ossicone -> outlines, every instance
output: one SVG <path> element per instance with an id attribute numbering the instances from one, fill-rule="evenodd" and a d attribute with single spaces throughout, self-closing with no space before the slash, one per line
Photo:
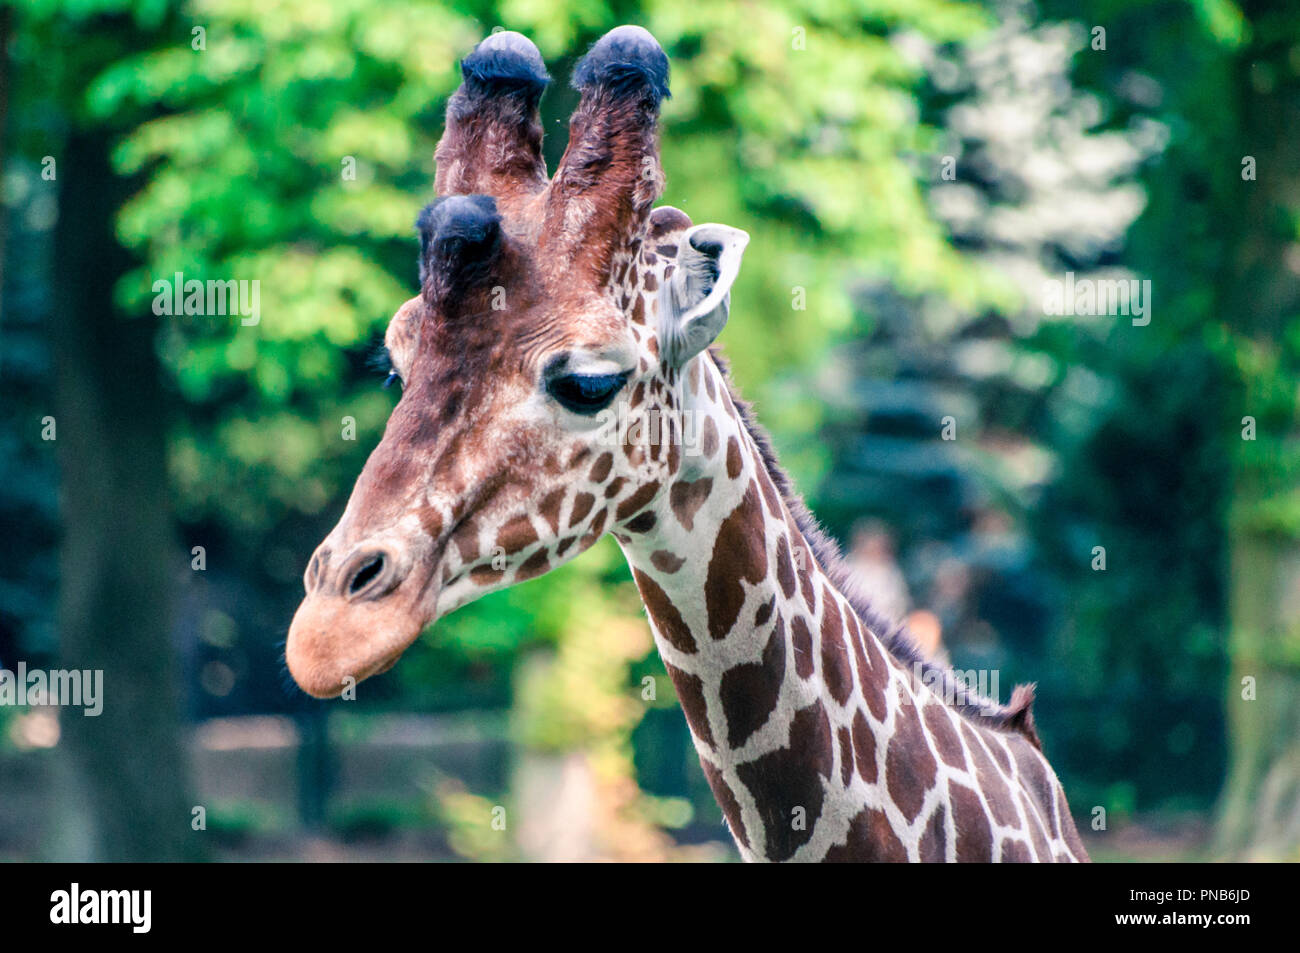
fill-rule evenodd
<path id="1" fill-rule="evenodd" d="M 461 63 L 462 83 L 448 102 L 444 132 L 435 154 L 438 166 L 434 190 L 441 196 L 481 193 L 495 196 L 508 210 L 512 201 L 522 201 L 546 187 L 548 179 L 542 153 L 542 132 L 538 104 L 550 78 L 538 48 L 526 37 L 511 31 L 501 31 L 485 37 Z"/>
<path id="2" fill-rule="evenodd" d="M 486 195 L 456 195 L 437 199 L 424 208 L 416 221 L 421 243 L 420 260 L 420 280 L 423 294 L 432 304 L 441 305 L 471 289 L 486 284 L 499 257 L 502 243 L 501 218 L 493 198 Z"/>
<path id="3" fill-rule="evenodd" d="M 652 98 L 655 107 L 671 95 L 669 88 L 669 60 L 660 45 L 648 31 L 636 25 L 626 25 L 611 30 L 596 42 L 575 68 L 572 78 L 572 86 L 582 93 L 596 87 L 605 88 L 617 96 L 644 92 Z"/>
<path id="4" fill-rule="evenodd" d="M 573 272 L 583 272 L 599 284 L 609 278 L 617 253 L 633 251 L 643 240 L 649 214 L 665 183 L 659 159 L 657 124 L 661 102 L 669 96 L 669 58 L 649 31 L 629 24 L 610 31 L 598 40 L 575 67 L 571 83 L 582 94 L 570 121 L 569 143 L 548 191 L 541 233 L 546 255 L 571 262 Z"/>
<path id="5" fill-rule="evenodd" d="M 461 62 L 461 71 L 467 95 L 458 104 L 463 106 L 478 96 L 506 94 L 519 91 L 530 109 L 535 107 L 550 80 L 542 57 L 536 46 L 521 34 L 511 31 L 499 31 L 488 36 L 477 45 L 473 52 Z"/>

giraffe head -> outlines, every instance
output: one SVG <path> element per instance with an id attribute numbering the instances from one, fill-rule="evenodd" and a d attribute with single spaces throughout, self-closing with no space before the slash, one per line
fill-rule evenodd
<path id="1" fill-rule="evenodd" d="M 285 654 L 291 674 L 304 690 L 321 698 L 336 695 L 349 683 L 389 669 L 427 624 L 486 593 L 539 575 L 586 550 L 606 532 L 632 531 L 684 461 L 683 369 L 722 329 L 746 234 L 719 224 L 695 226 L 675 208 L 650 209 L 662 189 L 656 129 L 660 103 L 667 94 L 668 60 L 653 36 L 638 27 L 621 27 L 605 35 L 576 67 L 572 82 L 582 95 L 571 121 L 568 147 L 552 180 L 542 157 L 538 103 L 549 79 L 537 47 L 516 32 L 493 33 L 462 62 L 463 83 L 448 103 L 446 128 L 437 149 L 436 199 L 419 217 L 421 291 L 398 310 L 386 331 L 386 346 L 404 391 L 359 478 L 342 518 L 310 559 L 304 578 L 306 595 L 291 625 Z"/>

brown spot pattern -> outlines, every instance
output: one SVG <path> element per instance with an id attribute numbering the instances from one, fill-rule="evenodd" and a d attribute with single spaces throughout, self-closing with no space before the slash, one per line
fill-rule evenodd
<path id="1" fill-rule="evenodd" d="M 1001 844 L 1001 863 L 1031 863 L 1033 859 L 1028 848 L 1023 842 L 1010 839 L 1004 839 Z"/>
<path id="2" fill-rule="evenodd" d="M 974 729 L 964 721 L 960 726 L 973 762 L 975 776 L 980 788 L 983 792 L 994 820 L 998 825 L 1020 828 L 1019 817 L 1010 788 L 996 767 Z"/>
<path id="3" fill-rule="evenodd" d="M 707 477 L 693 482 L 678 481 L 671 485 L 669 491 L 669 501 L 674 514 L 683 527 L 689 531 L 693 529 L 695 515 L 711 493 L 713 483 L 712 478 Z"/>
<path id="4" fill-rule="evenodd" d="M 842 618 L 837 605 L 826 592 L 826 597 L 821 629 L 821 647 L 822 677 L 834 700 L 843 706 L 852 694 L 853 684 L 848 653 L 842 635 Z"/>
<path id="5" fill-rule="evenodd" d="M 553 534 L 559 532 L 560 514 L 562 506 L 568 492 L 567 488 L 560 487 L 546 495 L 539 505 L 539 513 L 547 522 Z"/>
<path id="6" fill-rule="evenodd" d="M 707 760 L 701 759 L 701 764 L 706 778 L 722 810 L 732 834 L 744 848 L 749 849 L 749 839 L 743 823 L 740 805 L 734 793 L 715 766 Z"/>
<path id="7" fill-rule="evenodd" d="M 589 493 L 582 492 L 575 497 L 573 508 L 569 520 L 569 527 L 572 528 L 582 522 L 590 512 L 596 500 L 595 496 Z"/>
<path id="8" fill-rule="evenodd" d="M 864 632 L 864 643 L 870 664 L 870 673 L 869 680 L 863 684 L 862 689 L 869 711 L 877 721 L 884 721 L 887 710 L 887 702 L 886 697 L 889 690 L 889 676 L 885 661 L 878 647 L 875 637 Z"/>
<path id="9" fill-rule="evenodd" d="M 661 572 L 669 574 L 677 572 L 685 564 L 685 559 L 665 550 L 655 550 L 650 557 L 652 565 Z"/>
<path id="10" fill-rule="evenodd" d="M 689 654 L 697 652 L 697 645 L 693 636 L 678 610 L 664 591 L 652 578 L 639 570 L 634 569 L 633 574 L 642 598 L 659 634 L 678 651 Z"/>
<path id="11" fill-rule="evenodd" d="M 742 458 L 739 445 L 737 438 L 733 436 L 728 439 L 726 461 L 726 465 L 728 477 L 733 480 L 740 476 L 742 465 Z"/>
<path id="12" fill-rule="evenodd" d="M 1036 857 L 1041 861 L 1047 862 L 1051 860 L 1052 856 L 1046 834 L 1041 823 L 1035 814 L 1028 800 L 1023 792 L 1019 792 L 1021 806 L 1025 814 L 1031 839 Z"/>
<path id="13" fill-rule="evenodd" d="M 496 545 L 507 554 L 517 553 L 538 540 L 538 534 L 532 523 L 531 519 L 526 515 L 520 515 L 505 522 L 498 531 Z"/>
<path id="14" fill-rule="evenodd" d="M 619 504 L 616 511 L 616 519 L 622 521 L 637 513 L 649 504 L 659 492 L 660 483 L 656 481 L 639 486 L 630 496 Z"/>
<path id="15" fill-rule="evenodd" d="M 705 596 L 710 634 L 715 639 L 725 638 L 736 622 L 745 598 L 744 580 L 755 586 L 766 576 L 767 564 L 763 520 L 756 486 L 752 482 L 740 504 L 723 520 L 716 538 L 705 581 Z"/>
<path id="16" fill-rule="evenodd" d="M 647 510 L 627 521 L 625 525 L 626 529 L 630 532 L 637 533 L 646 533 L 655 526 L 657 519 L 656 514 L 651 510 Z"/>
<path id="17" fill-rule="evenodd" d="M 777 578 L 782 591 L 786 598 L 791 598 L 795 590 L 795 579 L 793 565 L 791 559 L 789 545 L 786 537 L 782 535 L 778 540 L 776 553 L 777 565 Z"/>
<path id="18" fill-rule="evenodd" d="M 452 542 L 456 546 L 463 563 L 468 564 L 476 561 L 479 555 L 478 528 L 475 523 L 464 523 L 453 533 Z"/>
<path id="19" fill-rule="evenodd" d="M 992 863 L 992 831 L 977 793 L 966 786 L 949 781 L 949 802 L 952 806 L 956 839 L 956 858 L 958 862 L 973 863 Z"/>
<path id="20" fill-rule="evenodd" d="M 924 706 L 922 713 L 925 724 L 940 759 L 950 767 L 965 768 L 965 756 L 958 735 L 946 710 L 938 704 L 930 703 Z"/>
<path id="21" fill-rule="evenodd" d="M 842 726 L 837 729 L 837 735 L 841 768 L 841 786 L 846 787 L 851 783 L 854 770 L 854 758 L 850 730 L 846 727 Z"/>
<path id="22" fill-rule="evenodd" d="M 700 679 L 665 662 L 665 666 L 670 676 L 689 725 L 694 735 L 711 749 L 715 744 L 707 718 L 707 706 L 704 696 L 702 683 Z"/>
<path id="23" fill-rule="evenodd" d="M 422 506 L 418 513 L 418 518 L 425 534 L 431 539 L 436 540 L 440 537 L 444 524 L 442 515 L 437 508 L 430 506 Z"/>
<path id="24" fill-rule="evenodd" d="M 593 465 L 589 473 L 588 478 L 589 482 L 598 483 L 603 483 L 610 473 L 613 462 L 613 453 L 607 451 L 599 456 Z"/>
<path id="25" fill-rule="evenodd" d="M 760 485 L 770 514 L 777 519 L 781 518 L 782 512 L 782 504 L 778 493 L 766 469 L 760 468 Z"/>
<path id="26" fill-rule="evenodd" d="M 544 574 L 550 567 L 549 556 L 545 547 L 538 550 L 520 565 L 516 573 L 516 581 L 523 581 Z"/>
<path id="27" fill-rule="evenodd" d="M 884 812 L 873 808 L 866 808 L 853 818 L 844 844 L 832 847 L 825 857 L 825 862 L 880 862 L 905 863 L 908 859 L 906 850 L 894 832 Z"/>
<path id="28" fill-rule="evenodd" d="M 856 711 L 852 723 L 852 737 L 855 766 L 858 775 L 868 784 L 874 783 L 878 775 L 876 756 L 875 738 L 865 717 L 861 711 Z"/>
<path id="29" fill-rule="evenodd" d="M 806 622 L 802 616 L 795 616 L 792 621 L 791 626 L 796 668 L 796 672 L 801 679 L 811 678 L 815 670 L 811 632 Z"/>
<path id="30" fill-rule="evenodd" d="M 891 799 L 910 823 L 920 812 L 927 791 L 935 784 L 937 763 L 929 747 L 914 704 L 904 702 L 895 712 L 895 727 L 886 752 L 886 780 Z"/>
<path id="31" fill-rule="evenodd" d="M 1051 825 L 1053 835 L 1059 835 L 1055 813 L 1052 809 L 1055 801 L 1053 786 L 1049 781 L 1041 755 L 1022 737 L 1016 736 L 1010 743 L 1016 762 L 1019 776 L 1023 785 L 1032 794 L 1034 803 L 1040 806 L 1044 817 L 1048 818 Z"/>
<path id="32" fill-rule="evenodd" d="M 765 856 L 772 861 L 787 860 L 810 839 L 820 816 L 824 800 L 823 779 L 830 777 L 833 766 L 833 741 L 829 722 L 820 702 L 816 702 L 793 715 L 788 746 L 737 766 L 737 774 L 754 799 L 766 837 Z M 794 826 L 795 808 L 802 808 L 805 822 L 801 830 Z"/>
<path id="33" fill-rule="evenodd" d="M 778 702 L 785 672 L 785 641 L 783 627 L 777 625 L 771 634 L 762 654 L 761 661 L 734 666 L 723 674 L 719 690 L 723 711 L 728 728 L 728 743 L 733 749 L 741 746 L 768 721 Z"/>
<path id="34" fill-rule="evenodd" d="M 924 863 L 943 863 L 946 859 L 946 810 L 942 802 L 936 808 L 927 822 L 921 836 L 919 844 L 919 860 Z"/>
<path id="35" fill-rule="evenodd" d="M 713 458 L 718 451 L 719 441 L 719 434 L 715 423 L 712 417 L 706 417 L 702 426 L 700 439 L 702 455 L 707 459 Z"/>

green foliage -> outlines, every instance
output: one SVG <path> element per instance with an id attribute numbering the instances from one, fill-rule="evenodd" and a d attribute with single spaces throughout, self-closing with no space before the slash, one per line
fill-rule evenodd
<path id="1" fill-rule="evenodd" d="M 430 188 L 431 110 L 455 85 L 455 56 L 473 42 L 477 30 L 467 18 L 452 11 L 406 4 L 288 3 L 200 3 L 186 9 L 192 22 L 205 30 L 204 49 L 194 50 L 184 29 L 172 45 L 123 60 L 91 82 L 85 95 L 91 111 L 100 117 L 134 111 L 145 117 L 115 155 L 120 173 L 146 175 L 145 184 L 119 217 L 119 235 L 145 262 L 118 297 L 128 310 L 148 307 L 158 278 L 229 278 L 260 281 L 262 322 L 173 319 L 159 348 L 188 410 L 179 425 L 172 465 L 185 518 L 217 520 L 242 533 L 264 531 L 287 511 L 314 514 L 338 497 L 378 438 L 391 403 L 348 359 L 348 348 L 359 354 L 410 291 L 412 221 Z M 356 440 L 343 440 L 343 417 L 356 419 Z"/>
<path id="2" fill-rule="evenodd" d="M 189 407 L 173 464 L 187 519 L 215 518 L 246 531 L 265 525 L 277 509 L 315 513 L 340 491 L 383 425 L 383 407 L 351 374 L 342 349 L 362 346 L 410 291 L 411 219 L 430 191 L 432 150 L 441 104 L 456 82 L 454 63 L 490 25 L 462 11 L 404 4 L 290 2 L 194 4 L 186 15 L 205 30 L 205 50 L 192 50 L 181 28 L 174 44 L 123 60 L 88 84 L 86 108 L 100 118 L 134 111 L 145 118 L 117 151 L 118 169 L 148 178 L 120 218 L 119 233 L 146 261 L 119 297 L 127 308 L 145 308 L 160 275 L 261 280 L 263 322 L 254 327 L 176 319 L 160 348 Z M 906 27 L 946 41 L 980 26 L 978 11 L 956 3 L 928 3 L 905 15 L 888 4 L 804 11 L 665 3 L 649 5 L 643 17 L 673 55 L 677 96 L 665 112 L 664 159 L 670 185 L 665 198 L 701 220 L 727 221 L 757 233 L 737 294 L 737 328 L 726 337 L 741 379 L 761 396 L 768 381 L 810 364 L 849 318 L 845 278 L 862 261 L 907 287 L 938 288 L 969 303 L 979 299 L 981 286 L 927 216 L 914 171 L 898 157 L 924 152 L 928 136 L 911 109 L 909 88 L 920 78 L 885 34 Z M 565 64 L 620 17 L 583 6 L 506 4 L 500 19 L 534 36 L 548 57 Z M 808 412 L 777 405 L 770 417 L 806 428 Z M 337 421 L 347 413 L 359 422 L 355 444 L 340 442 Z M 863 30 L 846 36 L 839 26 L 845 15 L 857 19 Z M 807 311 L 790 309 L 796 287 L 807 295 Z M 355 159 L 355 180 L 341 173 Z"/>

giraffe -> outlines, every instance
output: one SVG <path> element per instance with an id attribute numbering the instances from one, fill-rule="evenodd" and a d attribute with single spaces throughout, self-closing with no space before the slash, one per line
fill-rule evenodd
<path id="1" fill-rule="evenodd" d="M 384 340 L 402 394 L 336 525 L 310 558 L 286 646 L 287 668 L 304 691 L 323 698 L 391 667 L 428 624 L 490 591 L 542 575 L 612 533 L 626 556 L 703 769 L 743 858 L 758 861 L 1086 861 L 1062 788 L 1043 754 L 1031 713 L 1032 686 L 1018 687 L 1005 707 L 969 692 L 947 672 L 923 662 L 903 631 L 876 616 L 857 592 L 834 543 L 821 532 L 777 462 L 770 442 L 734 389 L 715 341 L 724 326 L 748 234 L 721 224 L 694 224 L 682 210 L 652 206 L 664 187 L 656 136 L 660 105 L 668 95 L 668 57 L 647 30 L 625 25 L 603 36 L 574 69 L 573 84 L 580 94 L 564 155 L 551 179 L 542 156 L 538 105 L 549 78 L 536 46 L 516 32 L 495 32 L 466 57 L 436 153 L 435 199 L 418 218 L 420 292 L 395 313 Z"/>

